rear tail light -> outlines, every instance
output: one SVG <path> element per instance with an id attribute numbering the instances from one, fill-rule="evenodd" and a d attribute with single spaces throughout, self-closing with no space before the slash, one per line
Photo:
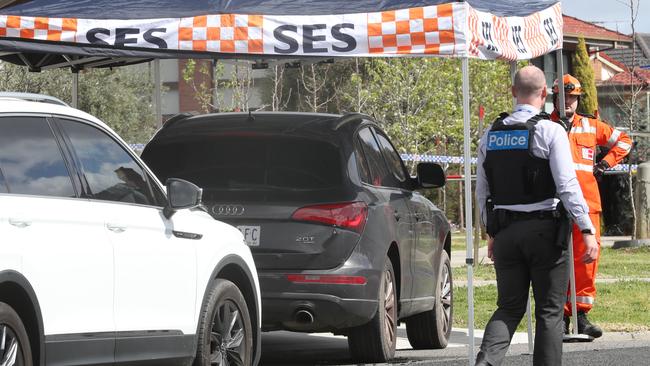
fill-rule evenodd
<path id="1" fill-rule="evenodd" d="M 360 285 L 364 285 L 367 283 L 367 279 L 362 276 L 353 276 L 331 275 L 310 275 L 292 274 L 288 274 L 287 278 L 290 282 L 299 283 L 307 283 L 330 284 L 339 284 Z"/>
<path id="2" fill-rule="evenodd" d="M 364 229 L 368 213 L 368 206 L 363 202 L 348 202 L 343 203 L 316 205 L 303 207 L 295 211 L 292 216 L 292 220 L 300 221 L 315 222 L 339 227 L 352 230 L 356 232 L 361 233 Z"/>

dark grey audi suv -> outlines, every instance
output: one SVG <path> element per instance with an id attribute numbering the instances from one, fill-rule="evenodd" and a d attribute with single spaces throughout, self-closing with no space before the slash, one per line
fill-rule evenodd
<path id="1" fill-rule="evenodd" d="M 405 320 L 409 342 L 416 349 L 447 347 L 452 325 L 452 280 L 450 262 L 450 228 L 444 213 L 417 191 L 444 186 L 446 177 L 439 164 L 418 163 L 416 177 L 411 177 L 399 155 L 385 134 L 371 117 L 360 114 L 334 115 L 330 114 L 258 112 L 213 114 L 197 116 L 179 115 L 167 122 L 145 147 L 142 157 L 163 182 L 170 176 L 186 179 L 202 187 L 204 204 L 214 218 L 238 227 L 250 245 L 258 272 L 262 296 L 262 328 L 267 331 L 280 329 L 304 332 L 327 331 L 347 336 L 352 356 L 363 362 L 382 362 L 393 357 L 396 343 L 396 325 Z"/>

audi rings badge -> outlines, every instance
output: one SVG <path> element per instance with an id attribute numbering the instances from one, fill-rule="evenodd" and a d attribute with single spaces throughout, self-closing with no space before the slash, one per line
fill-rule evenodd
<path id="1" fill-rule="evenodd" d="M 212 211 L 214 215 L 219 216 L 242 216 L 245 210 L 244 206 L 240 205 L 232 204 L 226 204 L 224 205 L 216 205 L 212 207 Z"/>

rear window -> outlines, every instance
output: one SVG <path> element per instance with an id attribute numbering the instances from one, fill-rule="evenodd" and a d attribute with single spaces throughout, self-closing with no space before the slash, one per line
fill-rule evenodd
<path id="1" fill-rule="evenodd" d="M 341 187 L 342 179 L 341 159 L 337 147 L 324 141 L 282 136 L 217 136 L 206 140 L 176 142 L 150 145 L 141 156 L 163 182 L 170 177 L 186 179 L 208 190 L 253 191 L 276 190 L 320 190 Z"/>

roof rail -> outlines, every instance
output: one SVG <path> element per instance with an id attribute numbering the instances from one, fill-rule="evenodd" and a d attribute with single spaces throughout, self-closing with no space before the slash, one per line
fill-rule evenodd
<path id="1" fill-rule="evenodd" d="M 177 123 L 190 117 L 192 117 L 196 115 L 196 113 L 194 112 L 184 112 L 175 115 L 171 117 L 163 123 L 162 129 L 164 129 L 168 128 Z"/>
<path id="2" fill-rule="evenodd" d="M 331 128 L 335 131 L 339 129 L 344 126 L 344 125 L 353 121 L 355 121 L 361 118 L 367 118 L 371 120 L 373 119 L 369 116 L 365 114 L 356 112 L 347 112 L 341 117 L 339 122 Z"/>
<path id="3" fill-rule="evenodd" d="M 42 94 L 31 93 L 17 92 L 0 92 L 0 98 L 7 98 L 23 100 L 28 101 L 48 103 L 53 104 L 65 106 L 69 106 L 68 104 L 57 98 L 50 96 Z"/>

